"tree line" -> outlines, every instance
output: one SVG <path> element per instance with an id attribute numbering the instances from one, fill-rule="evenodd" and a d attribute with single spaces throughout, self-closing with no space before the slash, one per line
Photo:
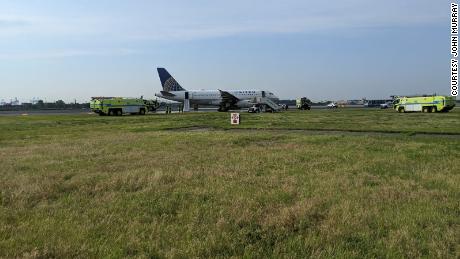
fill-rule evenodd
<path id="1" fill-rule="evenodd" d="M 82 109 L 89 108 L 89 103 L 75 103 L 77 102 L 70 103 L 66 103 L 62 100 L 59 100 L 55 102 L 44 102 L 43 100 L 39 100 L 35 103 L 22 103 L 18 105 L 6 104 L 0 106 L 0 110 L 31 110 L 52 109 Z"/>

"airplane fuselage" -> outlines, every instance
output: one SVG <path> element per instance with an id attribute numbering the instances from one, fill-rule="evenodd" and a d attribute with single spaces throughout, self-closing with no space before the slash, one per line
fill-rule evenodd
<path id="1" fill-rule="evenodd" d="M 180 102 L 184 102 L 185 99 L 189 99 L 191 105 L 214 106 L 220 106 L 223 100 L 221 92 L 218 90 L 190 90 L 188 91 L 172 91 L 165 93 L 156 94 L 156 96 L 167 99 Z M 238 108 L 247 108 L 252 106 L 257 98 L 268 98 L 274 101 L 278 101 L 278 98 L 272 93 L 268 91 L 260 90 L 224 90 L 240 100 L 234 105 Z"/>

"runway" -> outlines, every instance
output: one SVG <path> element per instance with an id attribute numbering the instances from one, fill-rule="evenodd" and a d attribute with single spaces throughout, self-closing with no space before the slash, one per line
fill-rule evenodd
<path id="1" fill-rule="evenodd" d="M 0 116 L 16 116 L 21 115 L 25 116 L 30 115 L 61 115 L 82 114 L 94 114 L 88 109 L 70 109 L 68 110 L 31 110 L 23 111 L 25 110 L 13 111 L 0 111 Z"/>
<path id="2" fill-rule="evenodd" d="M 89 109 L 71 109 L 65 110 L 51 109 L 48 110 L 24 110 L 4 111 L 0 111 L 0 116 L 18 116 L 23 115 L 21 116 L 46 115 L 80 115 L 84 114 L 91 115 L 98 115 L 94 113 Z M 211 107 L 204 107 L 197 110 L 191 109 L 190 112 L 217 112 L 217 108 Z M 323 106 L 312 106 L 311 109 L 326 109 L 329 107 Z M 338 109 L 349 108 L 364 108 L 361 106 L 355 105 L 357 106 L 351 106 L 341 107 Z M 232 112 L 238 112 L 242 113 L 247 112 L 247 109 L 242 109 L 240 110 L 229 111 Z M 154 113 L 165 113 L 165 109 L 161 108 Z M 296 110 L 295 106 L 290 106 L 288 110 Z M 173 108 L 172 113 L 178 113 L 178 109 Z M 368 109 L 379 109 L 375 107 L 373 107 Z"/>

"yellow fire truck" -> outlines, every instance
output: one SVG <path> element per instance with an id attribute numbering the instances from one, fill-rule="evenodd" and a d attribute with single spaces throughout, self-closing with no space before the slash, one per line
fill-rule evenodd
<path id="1" fill-rule="evenodd" d="M 447 112 L 455 107 L 456 103 L 456 98 L 449 96 L 436 96 L 431 96 L 407 97 L 399 97 L 394 100 L 393 107 L 396 111 L 401 112 Z"/>
<path id="2" fill-rule="evenodd" d="M 112 97 L 93 97 L 90 103 L 90 109 L 94 112 L 102 116 L 106 115 L 111 116 L 120 116 L 124 114 L 133 114 L 145 115 L 146 112 L 151 112 L 156 110 L 159 105 L 157 101 L 153 100 L 147 100 L 140 98 L 134 98 Z"/>

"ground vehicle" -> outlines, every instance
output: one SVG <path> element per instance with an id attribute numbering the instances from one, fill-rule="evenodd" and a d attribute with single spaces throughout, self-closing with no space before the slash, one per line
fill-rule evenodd
<path id="1" fill-rule="evenodd" d="M 145 100 L 141 98 L 134 98 L 112 97 L 93 97 L 90 103 L 90 109 L 94 112 L 100 115 L 107 115 L 112 116 L 114 115 L 119 116 L 126 113 L 133 114 L 137 114 L 144 115 L 148 111 L 155 111 L 158 106 L 157 102 L 153 100 Z"/>
<path id="2" fill-rule="evenodd" d="M 446 112 L 454 108 L 456 100 L 455 97 L 445 96 L 436 96 L 431 96 L 406 97 L 400 97 L 396 98 L 393 104 L 393 108 L 399 112 Z"/>
<path id="3" fill-rule="evenodd" d="M 392 99 L 377 99 L 373 100 L 365 100 L 363 106 L 366 107 L 382 107 L 382 105 L 385 106 L 385 104 L 390 103 L 394 102 L 393 101 Z"/>
<path id="4" fill-rule="evenodd" d="M 338 106 L 333 102 L 332 102 L 328 104 L 327 107 L 328 108 L 332 109 L 333 108 L 338 108 Z"/>
<path id="5" fill-rule="evenodd" d="M 296 105 L 297 109 L 304 110 L 310 110 L 311 106 L 310 108 L 310 100 L 308 98 L 304 97 L 296 99 Z"/>
<path id="6" fill-rule="evenodd" d="M 380 109 L 387 109 L 393 106 L 393 102 L 386 102 L 382 104 L 380 104 Z"/>
<path id="7" fill-rule="evenodd" d="M 254 105 L 248 109 L 248 112 L 251 113 L 260 113 L 261 111 L 260 106 L 256 105 Z"/>

